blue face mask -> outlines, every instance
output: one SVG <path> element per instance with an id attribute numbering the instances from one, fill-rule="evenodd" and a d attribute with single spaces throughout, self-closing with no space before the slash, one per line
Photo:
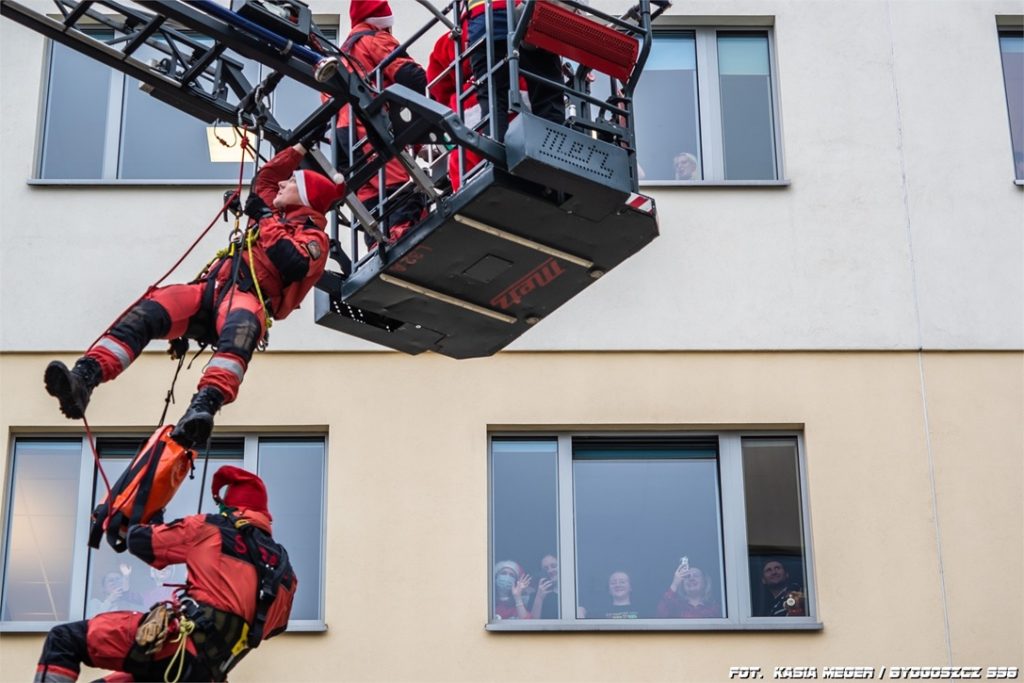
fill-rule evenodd
<path id="1" fill-rule="evenodd" d="M 503 593 L 507 593 L 511 591 L 515 583 L 515 578 L 508 574 L 501 574 L 496 577 L 496 586 L 499 592 Z"/>

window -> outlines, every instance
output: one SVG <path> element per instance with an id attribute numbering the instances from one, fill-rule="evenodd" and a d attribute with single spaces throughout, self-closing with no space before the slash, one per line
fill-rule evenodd
<path id="1" fill-rule="evenodd" d="M 642 182 L 736 181 L 744 182 L 775 181 L 781 177 L 776 91 L 770 30 L 726 30 L 700 28 L 687 31 L 659 32 L 655 36 L 648 61 L 635 93 L 637 149 Z"/>
<path id="2" fill-rule="evenodd" d="M 490 630 L 585 629 L 685 629 L 817 628 L 803 485 L 801 440 L 798 434 L 726 433 L 697 436 L 598 436 L 588 435 L 492 436 L 490 449 L 491 533 Z"/>
<path id="3" fill-rule="evenodd" d="M 159 572 L 127 553 L 116 554 L 104 540 L 96 551 L 87 547 L 90 511 L 105 497 L 106 488 L 95 467 L 89 445 L 81 438 L 17 438 L 14 442 L 3 557 L 3 584 L 0 596 L 0 630 L 43 630 L 58 622 L 90 617 L 102 612 L 120 609 L 144 610 L 172 592 L 164 583 L 181 584 L 187 579 L 184 566 L 177 565 Z M 204 457 L 197 459 L 191 478 L 186 479 L 164 513 L 167 521 L 192 514 L 216 512 L 208 489 L 216 468 L 229 464 L 256 471 L 266 483 L 274 520 L 274 537 L 287 548 L 301 587 L 296 596 L 289 626 L 293 630 L 323 629 L 323 558 L 326 449 L 323 437 L 242 437 L 214 439 L 204 477 Z M 114 483 L 143 444 L 145 438 L 98 438 L 97 449 L 109 480 Z"/>
<path id="4" fill-rule="evenodd" d="M 1006 30 L 1000 32 L 999 38 L 1004 81 L 1008 105 L 1015 177 L 1019 181 L 1024 181 L 1024 30 Z"/>
<path id="5" fill-rule="evenodd" d="M 45 180 L 206 181 L 237 181 L 238 159 L 229 162 L 211 162 L 207 134 L 207 124 L 153 97 L 139 87 L 140 82 L 58 43 L 51 44 L 41 151 L 39 157 L 38 177 Z M 320 105 L 319 93 L 285 78 L 271 96 L 271 108 L 279 124 L 286 128 L 294 127 Z M 250 61 L 245 69 L 246 76 L 253 85 L 265 77 L 265 67 Z M 163 57 L 158 50 L 146 44 L 133 55 L 141 61 Z M 89 31 L 90 37 L 109 42 L 117 39 L 111 30 Z M 325 31 L 326 36 L 333 38 L 334 31 Z M 246 164 L 247 174 L 251 174 L 251 164 Z"/>

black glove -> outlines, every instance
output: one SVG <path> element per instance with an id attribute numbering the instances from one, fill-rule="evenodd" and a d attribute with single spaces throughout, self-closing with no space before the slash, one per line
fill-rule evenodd
<path id="1" fill-rule="evenodd" d="M 315 128 L 309 133 L 302 138 L 299 142 L 307 151 L 324 141 L 330 124 L 330 119 Z"/>
<path id="2" fill-rule="evenodd" d="M 244 213 L 248 216 L 258 221 L 262 219 L 273 215 L 273 211 L 269 208 L 259 195 L 253 192 L 249 194 L 245 202 Z"/>

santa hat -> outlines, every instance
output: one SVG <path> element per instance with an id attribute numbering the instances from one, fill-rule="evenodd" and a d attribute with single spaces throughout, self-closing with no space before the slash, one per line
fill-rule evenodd
<path id="1" fill-rule="evenodd" d="M 269 517 L 267 492 L 263 481 L 256 475 L 248 471 L 232 466 L 223 466 L 213 475 L 212 486 L 212 492 L 215 501 L 229 507 L 247 509 L 265 514 Z M 226 485 L 228 490 L 221 497 L 219 491 Z"/>
<path id="2" fill-rule="evenodd" d="M 517 562 L 509 560 L 497 562 L 494 569 L 494 575 L 497 576 L 502 570 L 510 569 L 514 572 L 517 578 L 523 576 L 523 571 L 521 566 Z"/>
<path id="3" fill-rule="evenodd" d="M 353 26 L 359 23 L 366 23 L 379 29 L 384 29 L 392 27 L 394 23 L 393 13 L 387 0 L 352 0 L 350 4 L 350 19 Z"/>
<path id="4" fill-rule="evenodd" d="M 344 177 L 339 174 L 335 174 L 335 182 L 319 173 L 308 170 L 298 170 L 293 173 L 301 203 L 319 213 L 325 214 L 335 202 L 344 196 L 345 185 L 342 181 Z"/>

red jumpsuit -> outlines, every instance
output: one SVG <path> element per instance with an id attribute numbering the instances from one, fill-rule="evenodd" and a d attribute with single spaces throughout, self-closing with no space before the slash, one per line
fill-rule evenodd
<path id="1" fill-rule="evenodd" d="M 240 283 L 227 290 L 226 284 L 231 276 L 231 262 L 225 258 L 215 276 L 216 288 L 207 292 L 209 276 L 196 283 L 165 286 L 149 292 L 110 328 L 85 354 L 100 363 L 103 381 L 114 379 L 130 365 L 152 339 L 174 339 L 182 336 L 215 342 L 216 353 L 206 367 L 198 387 L 212 386 L 219 390 L 228 404 L 235 399 L 252 355 L 266 331 L 263 312 L 249 273 L 249 253 L 243 249 Z M 323 273 L 328 255 L 329 240 L 324 230 L 327 221 L 324 215 L 300 204 L 260 220 L 258 239 L 252 246 L 255 275 L 271 316 L 278 321 L 294 310 Z M 255 191 L 266 205 L 271 206 L 278 191 L 278 183 L 289 178 L 298 167 L 303 155 L 293 148 L 286 148 L 264 165 L 255 179 Z M 204 310 L 218 301 L 216 310 Z"/>
<path id="2" fill-rule="evenodd" d="M 225 515 L 194 515 L 168 524 L 132 526 L 128 535 L 128 551 L 158 569 L 171 564 L 186 563 L 188 579 L 186 593 L 189 598 L 218 614 L 217 629 L 228 649 L 236 642 L 241 622 L 253 625 L 257 604 L 258 573 L 248 556 L 240 529 Z M 176 647 L 169 638 L 161 651 L 150 657 L 144 656 L 134 644 L 135 635 L 144 614 L 120 611 L 101 614 L 91 619 L 57 626 L 48 635 L 37 670 L 35 681 L 61 682 L 77 680 L 81 663 L 118 672 L 105 679 L 109 681 L 161 680 Z M 270 638 L 286 629 L 298 580 L 289 565 L 267 613 L 263 638 Z M 183 681 L 224 680 L 225 674 L 215 671 L 222 658 L 215 655 L 193 635 L 189 641 Z M 270 534 L 270 517 L 257 511 L 241 509 L 236 517 Z M 286 555 L 278 553 L 281 562 L 287 562 Z"/>

